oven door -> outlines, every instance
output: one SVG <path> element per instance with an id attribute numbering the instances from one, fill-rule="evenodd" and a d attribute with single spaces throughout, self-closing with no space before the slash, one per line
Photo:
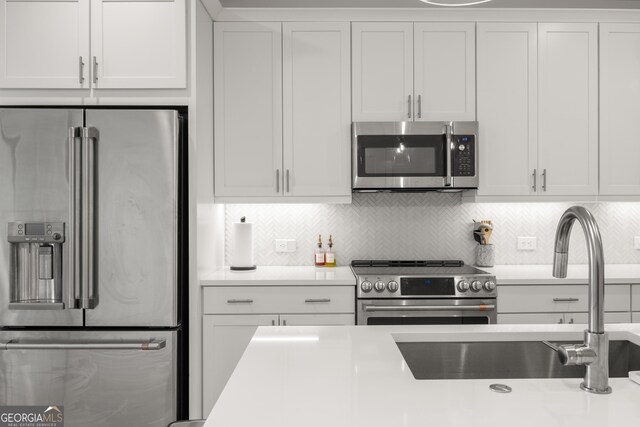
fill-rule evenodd
<path id="1" fill-rule="evenodd" d="M 357 309 L 357 325 L 446 325 L 461 324 L 495 324 L 497 320 L 496 299 L 490 299 L 374 299 L 367 300 L 359 299 Z"/>
<path id="2" fill-rule="evenodd" d="M 437 122 L 422 122 L 418 123 L 406 122 L 389 122 L 369 123 L 353 123 L 353 189 L 441 188 L 445 186 L 445 177 L 447 173 L 447 151 L 446 124 Z"/>

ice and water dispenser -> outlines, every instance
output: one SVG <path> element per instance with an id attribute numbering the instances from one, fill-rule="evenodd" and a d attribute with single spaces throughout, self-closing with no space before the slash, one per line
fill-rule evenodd
<path id="1" fill-rule="evenodd" d="M 8 227 L 8 241 L 11 247 L 11 283 L 9 309 L 64 309 L 62 275 L 62 245 L 65 240 L 65 224 L 61 222 L 9 222 Z"/>

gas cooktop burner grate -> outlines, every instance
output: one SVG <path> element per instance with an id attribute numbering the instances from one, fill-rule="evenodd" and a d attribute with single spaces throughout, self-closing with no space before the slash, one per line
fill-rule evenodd
<path id="1" fill-rule="evenodd" d="M 461 260 L 353 260 L 351 264 L 352 267 L 460 267 L 464 266 L 464 262 Z"/>

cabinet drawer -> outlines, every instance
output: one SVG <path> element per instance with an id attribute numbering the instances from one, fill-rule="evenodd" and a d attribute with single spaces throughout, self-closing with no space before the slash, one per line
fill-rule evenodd
<path id="1" fill-rule="evenodd" d="M 203 313 L 208 314 L 243 314 L 292 313 L 355 313 L 355 289 L 351 286 L 248 286 L 246 287 L 213 287 L 204 289 L 204 302 Z"/>
<path id="2" fill-rule="evenodd" d="M 606 324 L 617 323 L 629 323 L 631 320 L 631 312 L 604 312 L 604 319 Z M 588 324 L 588 313 L 565 313 L 565 323 Z"/>
<path id="3" fill-rule="evenodd" d="M 588 312 L 588 285 L 534 285 L 532 286 L 501 286 L 498 291 L 498 313 L 527 313 L 548 312 L 552 313 L 565 312 Z M 605 311 L 629 311 L 630 307 L 629 299 L 630 295 L 629 285 L 606 285 L 605 290 Z"/>
<path id="4" fill-rule="evenodd" d="M 632 285 L 632 292 L 631 296 L 632 306 L 632 311 L 636 311 L 636 312 L 640 311 L 640 285 Z"/>

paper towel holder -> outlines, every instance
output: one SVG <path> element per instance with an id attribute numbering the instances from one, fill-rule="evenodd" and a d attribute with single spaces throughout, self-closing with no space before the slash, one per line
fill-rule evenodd
<path id="1" fill-rule="evenodd" d="M 230 266 L 230 270 L 237 271 L 247 271 L 256 270 L 257 266 L 256 265 L 248 266 L 232 266 L 234 265 Z M 241 223 L 246 223 L 246 218 L 244 215 L 240 220 Z"/>

